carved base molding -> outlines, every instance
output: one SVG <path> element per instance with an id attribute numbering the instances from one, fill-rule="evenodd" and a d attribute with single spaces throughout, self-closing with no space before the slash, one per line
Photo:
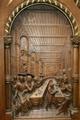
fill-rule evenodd
<path id="1" fill-rule="evenodd" d="M 80 120 L 80 110 L 72 116 L 72 120 Z"/>
<path id="2" fill-rule="evenodd" d="M 12 113 L 10 112 L 6 112 L 5 115 L 5 120 L 12 120 Z"/>
<path id="3" fill-rule="evenodd" d="M 35 119 L 37 118 L 25 119 L 27 118 L 19 119 L 18 118 L 13 120 L 71 120 L 71 118 L 45 118 L 41 119 L 43 118 Z"/>

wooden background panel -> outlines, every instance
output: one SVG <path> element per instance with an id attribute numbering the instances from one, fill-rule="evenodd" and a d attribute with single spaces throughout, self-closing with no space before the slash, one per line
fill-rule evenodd
<path id="1" fill-rule="evenodd" d="M 20 36 L 22 35 L 26 35 L 29 42 L 29 53 L 33 51 L 35 51 L 39 57 L 45 63 L 52 63 L 54 64 L 49 64 L 49 68 L 48 70 L 49 74 L 52 74 L 53 71 L 53 75 L 61 69 L 66 68 L 67 70 L 70 66 L 71 68 L 71 62 L 70 60 L 71 54 L 70 37 L 72 34 L 70 26 L 66 18 L 57 10 L 51 7 L 45 6 L 40 5 L 40 6 L 37 7 L 33 6 L 29 8 L 27 8 L 29 9 L 23 12 L 25 13 L 21 13 L 16 20 L 14 25 L 12 30 L 16 32 L 12 33 L 13 37 L 14 35 L 13 42 L 14 40 L 16 44 L 17 42 L 17 46 L 13 46 L 13 49 L 14 47 L 16 51 L 14 51 L 14 52 L 16 59 L 16 65 L 14 69 L 18 70 L 17 69 L 20 64 L 21 63 L 17 63 L 20 62 L 18 58 L 19 58 L 19 54 L 20 40 Z M 69 59 L 67 59 L 67 55 L 68 57 Z M 44 73 L 44 74 L 48 74 L 48 73 Z M 59 70 L 58 68 L 59 65 Z M 18 22 L 19 20 L 19 24 Z M 48 66 L 47 67 L 48 69 Z"/>

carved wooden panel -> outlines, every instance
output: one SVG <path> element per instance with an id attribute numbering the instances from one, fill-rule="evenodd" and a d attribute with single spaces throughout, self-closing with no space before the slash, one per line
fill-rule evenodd
<path id="1" fill-rule="evenodd" d="M 14 116 L 18 115 L 19 116 L 24 116 L 29 109 L 32 110 L 33 106 L 37 106 L 37 111 L 36 115 L 38 113 L 38 107 L 41 107 L 47 111 L 48 107 L 49 98 L 51 97 L 51 105 L 53 101 L 54 103 L 55 101 L 55 107 L 57 107 L 57 105 L 56 101 L 59 102 L 61 101 L 61 106 L 62 104 L 61 110 L 60 108 L 59 113 L 64 113 L 68 112 L 68 108 L 70 104 L 71 100 L 71 98 L 67 100 L 64 94 L 64 84 L 68 82 L 68 80 L 69 82 L 71 78 L 72 60 L 71 62 L 72 50 L 70 41 L 70 37 L 72 34 L 70 26 L 66 17 L 57 10 L 56 9 L 46 5 L 36 5 L 38 6 L 33 6 L 28 8 L 18 15 L 13 25 L 12 33 L 11 34 L 13 38 L 13 42 L 11 46 L 11 73 L 13 80 L 12 79 L 13 95 L 13 100 L 12 104 L 14 115 Z M 55 95 L 55 100 L 52 96 L 48 96 L 48 88 L 50 91 L 50 86 L 52 83 L 50 82 L 53 82 L 56 90 L 53 94 Z M 71 96 L 72 86 L 68 83 L 68 85 L 69 85 L 67 89 L 70 96 Z M 52 113 L 44 112 L 44 116 L 49 117 L 53 117 Z M 27 78 L 28 75 L 32 75 L 33 80 L 31 80 L 31 86 L 29 82 L 29 86 L 27 85 L 30 79 L 31 78 Z M 42 108 L 39 112 L 42 113 Z M 39 113 L 38 117 L 42 116 Z M 56 108 L 53 112 L 58 110 Z M 46 107 L 43 105 L 47 104 Z M 66 106 L 65 110 L 64 106 Z M 35 115 L 32 116 L 35 117 Z"/>

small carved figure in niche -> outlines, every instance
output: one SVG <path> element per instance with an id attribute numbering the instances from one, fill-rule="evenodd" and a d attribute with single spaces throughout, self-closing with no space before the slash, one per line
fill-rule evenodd
<path id="1" fill-rule="evenodd" d="M 53 97 L 55 97 L 55 94 L 58 92 L 57 89 L 56 89 L 54 84 L 52 80 L 51 80 L 48 86 L 47 91 L 46 100 L 47 100 L 46 102 L 47 106 L 46 104 L 46 109 L 47 111 L 49 106 L 50 108 L 53 102 Z M 55 100 L 55 99 L 54 98 L 54 100 Z"/>
<path id="2" fill-rule="evenodd" d="M 20 53 L 20 67 L 21 65 L 20 70 L 22 72 L 27 72 L 27 69 L 28 65 L 27 67 L 28 54 L 26 50 L 21 50 Z"/>

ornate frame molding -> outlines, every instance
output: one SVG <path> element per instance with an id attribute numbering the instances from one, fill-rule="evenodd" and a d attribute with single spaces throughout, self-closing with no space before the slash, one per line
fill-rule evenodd
<path id="1" fill-rule="evenodd" d="M 73 34 L 72 43 L 74 51 L 72 52 L 74 52 L 74 56 L 72 57 L 74 57 L 73 62 L 74 62 L 73 66 L 74 64 L 73 68 L 74 66 L 73 77 L 74 77 L 73 84 L 74 85 L 73 88 L 73 101 L 74 99 L 73 104 L 74 106 L 72 107 L 77 107 L 75 108 L 79 107 L 77 106 L 78 100 L 78 96 L 77 92 L 79 92 L 78 89 L 78 80 L 79 82 L 78 67 L 79 67 L 78 62 L 77 62 L 79 58 L 78 59 L 79 55 L 78 57 L 79 53 L 79 47 L 78 47 L 80 42 L 79 31 L 76 19 L 75 18 L 68 8 L 61 3 L 57 0 L 26 0 L 14 9 L 9 17 L 5 26 L 5 32 L 7 37 L 4 40 L 4 44 L 7 45 L 11 45 L 11 39 L 12 37 L 10 35 L 12 28 L 12 26 L 17 16 L 23 11 L 29 7 L 33 5 L 38 5 L 40 4 L 49 5 L 56 8 L 57 9 L 62 13 L 64 14 L 64 15 L 68 20 L 71 26 Z M 10 58 L 10 49 L 6 49 L 8 50 L 4 52 L 6 52 L 6 56 L 8 56 L 6 61 L 6 65 L 8 65 L 7 67 L 11 68 L 10 67 L 10 64 L 12 63 L 9 62 Z M 6 75 L 6 79 L 7 77 L 9 80 L 10 73 L 10 68 L 8 72 Z M 77 109 L 75 110 L 76 109 L 73 109 L 73 113 L 76 113 L 77 112 Z M 7 85 L 8 84 L 10 83 L 8 82 L 7 82 L 8 80 L 6 80 Z M 10 96 L 7 96 L 7 100 L 9 99 L 8 97 Z M 76 67 L 77 69 L 77 70 L 75 69 Z M 10 108 L 11 107 L 7 108 L 10 109 Z M 8 48 L 10 47 L 5 47 Z M 8 89 L 9 91 L 9 88 Z"/>
<path id="2" fill-rule="evenodd" d="M 15 8 L 15 10 L 13 10 L 7 21 L 6 25 L 5 26 L 5 32 L 6 34 L 10 34 L 12 27 L 14 21 L 19 14 L 25 9 L 33 5 L 42 4 L 48 5 L 52 6 L 56 8 L 65 15 L 69 22 L 71 26 L 73 33 L 73 35 L 79 35 L 78 27 L 77 22 L 75 18 L 68 8 L 58 1 L 56 0 L 27 0 L 25 1 Z"/>

